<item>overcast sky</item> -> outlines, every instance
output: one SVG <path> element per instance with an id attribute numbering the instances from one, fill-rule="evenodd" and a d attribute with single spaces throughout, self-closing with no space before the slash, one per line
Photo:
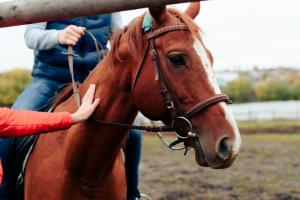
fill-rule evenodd
<path id="1" fill-rule="evenodd" d="M 200 15 L 196 19 L 197 22 L 204 31 L 204 41 L 213 54 L 215 59 L 215 70 L 235 69 L 239 68 L 244 69 L 248 69 L 255 65 L 263 67 L 275 67 L 279 66 L 300 67 L 300 0 L 214 0 L 212 1 L 202 2 Z M 9 28 L 0 28 L 0 71 L 8 70 L 17 67 L 31 69 L 33 61 L 33 53 L 24 44 L 23 38 L 24 26 Z M 133 18 L 143 13 L 144 9 L 140 10 L 122 12 L 123 21 L 126 24 Z M 187 3 L 174 6 L 182 10 L 186 9 Z"/>

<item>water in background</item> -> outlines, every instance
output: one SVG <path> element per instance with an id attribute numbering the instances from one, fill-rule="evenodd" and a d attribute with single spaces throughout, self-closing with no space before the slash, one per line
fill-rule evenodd
<path id="1" fill-rule="evenodd" d="M 237 120 L 256 120 L 283 119 L 300 119 L 300 101 L 272 101 L 270 102 L 258 102 L 248 103 L 236 104 L 230 105 L 236 119 Z"/>
<path id="2" fill-rule="evenodd" d="M 257 102 L 249 103 L 233 104 L 229 106 L 233 112 L 234 116 L 236 120 L 260 120 L 283 119 L 300 119 L 300 101 L 271 101 L 267 102 Z M 136 120 L 136 124 L 157 126 L 164 125 L 159 121 L 151 121 L 145 117 L 139 112 Z"/>

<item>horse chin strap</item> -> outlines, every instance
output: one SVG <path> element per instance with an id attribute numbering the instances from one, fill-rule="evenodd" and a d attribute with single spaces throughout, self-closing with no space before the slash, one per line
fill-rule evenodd
<path id="1" fill-rule="evenodd" d="M 179 150 L 183 150 L 185 149 L 184 155 L 188 154 L 187 153 L 191 148 L 191 146 L 187 146 L 185 145 L 182 147 L 175 147 L 179 144 L 184 143 L 184 139 L 178 138 L 174 141 L 170 143 L 166 141 L 162 133 L 160 132 L 156 132 L 156 134 L 159 138 L 162 143 L 163 144 L 167 147 L 172 150 L 178 151 Z M 195 137 L 198 138 L 198 135 L 197 137 L 195 133 Z"/>

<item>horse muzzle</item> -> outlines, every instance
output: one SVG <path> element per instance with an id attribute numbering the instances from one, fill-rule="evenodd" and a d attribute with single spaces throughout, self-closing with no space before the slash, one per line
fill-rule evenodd
<path id="1" fill-rule="evenodd" d="M 195 160 L 197 164 L 203 167 L 210 167 L 216 169 L 222 169 L 230 167 L 236 159 L 237 155 L 233 153 L 230 142 L 226 137 L 222 138 L 219 142 L 216 143 L 216 150 L 214 154 L 215 155 L 208 155 L 202 147 L 198 134 L 197 133 L 197 137 L 192 138 L 192 147 L 194 148 L 195 154 Z"/>

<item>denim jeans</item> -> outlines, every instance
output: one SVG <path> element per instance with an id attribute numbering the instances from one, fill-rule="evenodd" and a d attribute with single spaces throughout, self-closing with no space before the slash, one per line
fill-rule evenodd
<path id="1" fill-rule="evenodd" d="M 55 92 L 65 83 L 58 82 L 44 78 L 37 77 L 33 77 L 32 81 L 29 85 L 18 98 L 12 107 L 12 108 L 16 109 L 31 110 L 37 110 L 47 103 L 55 94 Z M 15 182 L 17 178 L 18 174 L 15 173 L 20 170 L 21 164 L 17 162 L 22 159 L 16 157 L 15 150 L 13 146 L 15 140 L 23 140 L 25 141 L 31 139 L 32 135 L 28 137 L 20 138 L 16 139 L 14 138 L 10 138 L 0 139 L 0 156 L 2 163 L 4 172 L 2 185 L 0 187 L 0 200 L 9 200 L 14 199 L 15 191 Z M 128 187 L 128 196 L 134 196 L 138 195 L 138 166 L 140 161 L 141 151 L 141 143 L 142 135 L 135 131 L 131 131 L 131 135 L 133 135 L 133 137 L 130 136 L 128 142 L 128 148 L 126 152 L 127 161 L 126 168 Z"/>
<path id="2" fill-rule="evenodd" d="M 138 189 L 139 169 L 139 165 L 141 156 L 142 146 L 142 131 L 138 130 L 132 130 L 134 129 L 130 130 L 130 135 L 125 147 L 125 166 L 126 170 L 127 190 L 127 200 L 134 200 L 138 197 L 140 197 L 140 194 Z"/>
<path id="3" fill-rule="evenodd" d="M 58 89 L 63 83 L 50 80 L 45 78 L 33 77 L 32 81 L 29 85 L 22 93 L 18 98 L 12 107 L 12 108 L 16 109 L 31 110 L 37 110 L 47 103 L 55 94 L 55 93 Z"/>

